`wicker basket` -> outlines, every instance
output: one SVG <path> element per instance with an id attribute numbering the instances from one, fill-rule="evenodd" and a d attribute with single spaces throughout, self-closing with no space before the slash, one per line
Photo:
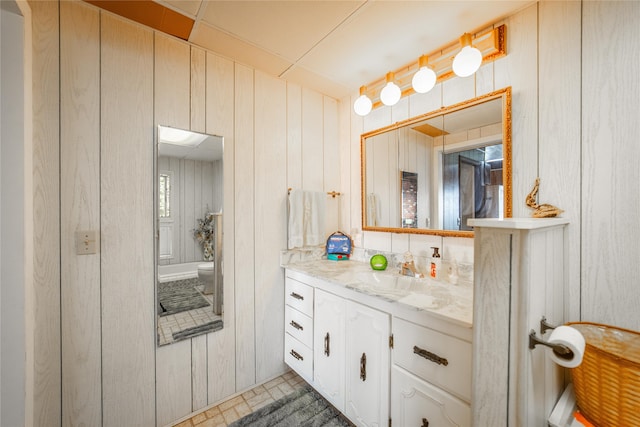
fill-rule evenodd
<path id="1" fill-rule="evenodd" d="M 584 322 L 568 323 L 585 337 L 586 346 L 582 364 L 571 370 L 578 407 L 587 420 L 600 427 L 640 426 L 640 333 L 611 326 Z"/>

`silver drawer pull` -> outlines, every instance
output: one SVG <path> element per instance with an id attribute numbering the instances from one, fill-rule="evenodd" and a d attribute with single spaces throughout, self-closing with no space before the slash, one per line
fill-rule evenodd
<path id="1" fill-rule="evenodd" d="M 298 294 L 294 292 L 293 292 L 289 295 L 292 297 L 299 300 L 304 300 L 304 297 L 299 294 Z"/>
<path id="2" fill-rule="evenodd" d="M 363 353 L 360 359 L 360 378 L 362 381 L 366 381 L 366 353 Z"/>
<path id="3" fill-rule="evenodd" d="M 296 329 L 301 330 L 303 330 L 303 326 L 292 320 L 291 319 L 290 325 Z"/>
<path id="4" fill-rule="evenodd" d="M 303 361 L 303 356 L 298 353 L 292 349 L 290 352 L 290 353 L 294 358 L 298 360 Z"/>
<path id="5" fill-rule="evenodd" d="M 420 348 L 414 345 L 413 350 L 414 354 L 416 354 L 430 361 L 438 364 L 441 365 L 447 366 L 449 361 L 445 358 L 439 356 L 426 350 Z"/>

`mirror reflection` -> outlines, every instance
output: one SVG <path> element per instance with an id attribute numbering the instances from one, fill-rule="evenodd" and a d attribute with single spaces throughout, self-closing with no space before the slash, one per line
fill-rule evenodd
<path id="1" fill-rule="evenodd" d="M 468 218 L 499 218 L 511 216 L 511 125 L 510 121 L 511 95 L 510 87 L 496 92 L 364 134 L 361 141 L 362 159 L 362 204 L 363 230 L 473 237 L 472 228 L 467 226 Z"/>
<path id="2" fill-rule="evenodd" d="M 157 310 L 157 325 L 158 345 L 164 345 L 221 329 L 223 325 L 223 263 L 222 252 L 223 194 L 223 138 L 164 126 L 158 126 L 156 166 L 156 208 Z"/>

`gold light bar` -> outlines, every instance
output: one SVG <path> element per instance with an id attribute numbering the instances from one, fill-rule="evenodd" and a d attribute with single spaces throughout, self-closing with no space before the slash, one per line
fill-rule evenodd
<path id="1" fill-rule="evenodd" d="M 472 38 L 472 45 L 479 49 L 483 57 L 483 65 L 506 55 L 506 25 L 496 26 L 482 31 Z M 449 45 L 427 55 L 428 59 L 428 64 L 436 73 L 438 83 L 455 76 L 452 69 L 453 58 L 460 49 L 459 39 Z M 412 87 L 411 82 L 413 76 L 420 66 L 419 59 L 394 71 L 396 84 L 400 87 L 403 97 L 415 93 Z M 383 105 L 379 98 L 380 92 L 386 83 L 387 78 L 383 77 L 375 81 L 367 84 L 365 94 L 372 100 L 374 109 Z"/>

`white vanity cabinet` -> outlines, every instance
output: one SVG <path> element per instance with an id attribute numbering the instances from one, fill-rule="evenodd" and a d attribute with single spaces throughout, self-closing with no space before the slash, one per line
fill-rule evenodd
<path id="1" fill-rule="evenodd" d="M 471 329 L 420 309 L 352 289 L 344 285 L 320 278 L 317 270 L 311 268 L 309 273 L 287 269 L 286 278 L 286 313 L 285 362 L 298 373 L 356 425 L 365 427 L 400 426 L 458 426 L 467 427 L 471 425 Z M 309 326 L 304 321 L 311 321 L 313 331 L 311 344 L 306 343 Z"/>
<path id="2" fill-rule="evenodd" d="M 471 426 L 470 392 L 471 388 L 472 350 L 471 343 L 453 336 L 398 318 L 393 318 L 394 349 L 393 354 L 393 365 L 391 373 L 391 406 L 394 425 L 405 426 Z"/>

